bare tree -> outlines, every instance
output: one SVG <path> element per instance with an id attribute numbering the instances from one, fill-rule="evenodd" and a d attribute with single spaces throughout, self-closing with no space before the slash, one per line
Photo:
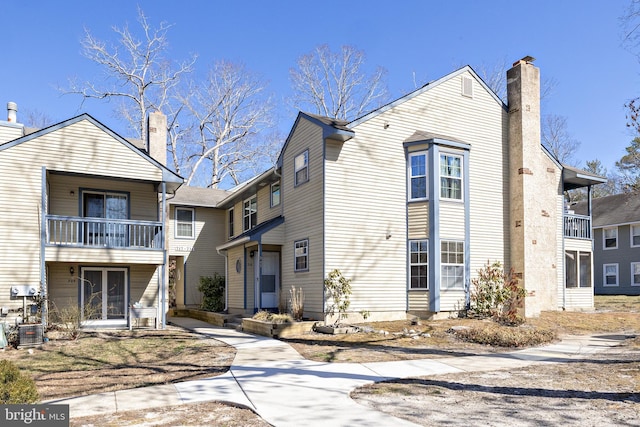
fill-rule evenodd
<path id="1" fill-rule="evenodd" d="M 621 177 L 614 173 L 608 172 L 607 168 L 604 167 L 599 159 L 590 160 L 585 162 L 584 170 L 600 176 L 607 178 L 607 182 L 603 184 L 599 184 L 592 187 L 592 197 L 597 198 L 622 193 L 622 188 Z M 580 188 L 568 191 L 571 202 L 583 200 L 587 199 L 587 192 L 586 188 Z"/>
<path id="2" fill-rule="evenodd" d="M 477 69 L 474 67 L 479 75 L 487 85 L 504 103 L 507 103 L 507 86 L 506 75 L 507 71 L 511 66 L 506 59 L 504 58 L 492 64 L 482 63 L 478 65 Z M 540 97 L 541 103 L 552 95 L 553 91 L 557 85 L 557 79 L 542 76 L 540 86 Z"/>
<path id="3" fill-rule="evenodd" d="M 143 11 L 138 8 L 138 21 L 140 25 L 141 37 L 131 32 L 128 26 L 121 28 L 114 26 L 113 31 L 119 36 L 118 45 L 110 45 L 96 38 L 85 28 L 85 36 L 82 41 L 83 55 L 100 66 L 106 75 L 103 86 L 91 81 L 80 84 L 73 81 L 67 93 L 82 95 L 83 101 L 90 98 L 101 99 L 118 100 L 117 113 L 128 122 L 138 138 L 146 139 L 145 122 L 148 112 L 155 110 L 162 111 L 171 98 L 171 94 L 183 75 L 190 72 L 196 59 L 195 55 L 186 62 L 174 64 L 164 56 L 168 47 L 167 33 L 171 26 L 163 21 L 157 28 L 152 28 Z"/>
<path id="4" fill-rule="evenodd" d="M 228 177 L 235 185 L 241 181 L 243 172 L 259 163 L 268 161 L 269 153 L 257 138 L 258 133 L 271 125 L 271 102 L 264 94 L 265 84 L 256 76 L 249 73 L 243 65 L 220 61 L 210 70 L 207 81 L 200 85 L 193 83 L 189 86 L 187 93 L 182 95 L 181 101 L 192 117 L 193 141 L 182 148 L 186 150 L 190 170 L 186 181 L 188 185 L 196 182 L 203 169 L 207 169 L 208 181 L 204 185 L 215 188 Z"/>
<path id="5" fill-rule="evenodd" d="M 616 166 L 621 175 L 622 186 L 624 191 L 629 192 L 640 192 L 640 137 L 635 137 L 625 149 L 626 153 L 620 160 L 616 162 Z"/>
<path id="6" fill-rule="evenodd" d="M 41 129 L 48 127 L 55 123 L 54 119 L 53 119 L 46 113 L 40 110 L 36 109 L 24 109 L 25 117 L 24 121 L 25 126 L 34 128 Z"/>
<path id="7" fill-rule="evenodd" d="M 551 114 L 549 114 L 542 117 L 541 130 L 541 136 L 543 145 L 562 163 L 575 166 L 576 162 L 575 152 L 580 148 L 580 142 L 575 139 L 568 133 L 567 117 Z"/>
<path id="8" fill-rule="evenodd" d="M 386 70 L 379 66 L 369 77 L 364 73 L 365 53 L 352 46 L 342 46 L 340 52 L 332 52 L 327 44 L 316 47 L 311 53 L 299 57 L 297 61 L 297 68 L 290 68 L 290 78 L 294 94 L 292 102 L 295 108 L 330 117 L 345 120 L 352 120 L 384 104 L 389 98 L 385 82 Z"/>

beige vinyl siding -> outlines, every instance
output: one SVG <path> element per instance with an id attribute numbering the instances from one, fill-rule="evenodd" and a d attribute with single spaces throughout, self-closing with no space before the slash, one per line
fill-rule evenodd
<path id="1" fill-rule="evenodd" d="M 466 304 L 465 299 L 465 292 L 456 290 L 441 290 L 440 303 L 440 307 L 441 311 L 457 311 L 465 309 Z"/>
<path id="2" fill-rule="evenodd" d="M 573 310 L 588 310 L 593 309 L 594 303 L 593 290 L 593 286 L 590 288 L 571 288 L 567 289 L 566 296 L 566 310 L 572 311 Z"/>
<path id="3" fill-rule="evenodd" d="M 246 274 L 245 278 L 246 282 L 246 289 L 247 311 L 252 313 L 255 307 L 256 309 L 255 280 L 256 275 L 255 268 L 255 262 L 258 258 L 258 249 L 257 245 L 245 245 L 245 253 L 247 253 L 246 262 Z M 254 251 L 254 257 L 249 256 L 251 251 Z"/>
<path id="4" fill-rule="evenodd" d="M 258 224 L 260 224 L 278 216 L 281 214 L 281 209 L 282 203 L 272 208 L 270 205 L 271 201 L 271 185 L 266 185 L 266 186 L 258 190 L 257 194 L 258 212 Z"/>
<path id="5" fill-rule="evenodd" d="M 0 180 L 0 217 L 6 226 L 0 227 L 0 259 L 11 261 L 0 263 L 0 284 L 26 284 L 40 286 L 40 238 L 42 178 L 42 167 L 52 170 L 81 174 L 110 176 L 127 179 L 161 181 L 162 171 L 144 158 L 87 121 L 82 121 L 69 126 L 0 151 L 3 176 L 10 178 Z M 103 251 L 99 257 L 91 259 L 91 262 L 107 261 L 114 262 L 138 262 L 139 258 L 132 261 L 131 256 L 144 255 L 139 252 Z M 9 298 L 9 293 L 0 292 L 0 305 L 14 307 L 22 304 Z M 55 209 L 68 210 L 77 215 L 78 206 L 65 199 Z M 155 262 L 156 251 L 145 252 L 152 260 L 147 259 L 146 263 Z M 59 176 L 52 177 L 51 173 L 48 177 L 58 181 Z M 151 210 L 145 201 L 143 209 Z M 146 217 L 142 212 L 135 212 L 139 216 Z M 69 260 L 80 259 L 70 255 Z M 50 259 L 51 252 L 47 252 L 46 258 Z"/>
<path id="6" fill-rule="evenodd" d="M 439 206 L 440 234 L 441 239 L 448 240 L 455 240 L 464 241 L 465 237 L 465 219 L 464 204 L 457 202 L 441 201 Z"/>
<path id="7" fill-rule="evenodd" d="M 80 271 L 77 264 L 63 263 L 50 263 L 47 267 L 48 274 L 47 279 L 49 290 L 49 310 L 53 312 L 59 310 L 69 307 L 77 307 L 79 303 L 79 283 L 78 276 Z M 69 270 L 72 265 L 74 268 L 74 275 L 71 275 Z"/>
<path id="8" fill-rule="evenodd" d="M 100 191 L 122 193 L 127 193 L 130 212 L 130 220 L 159 221 L 159 200 L 153 184 L 119 180 L 113 180 L 83 176 L 77 176 L 53 174 L 48 174 L 49 194 L 49 214 L 65 216 L 82 216 L 82 198 L 81 190 L 88 191 Z"/>
<path id="9" fill-rule="evenodd" d="M 407 213 L 406 190 L 407 170 L 402 137 L 395 135 L 395 125 L 385 130 L 377 118 L 354 127 L 356 137 L 343 143 L 327 142 L 326 177 L 326 269 L 339 268 L 352 282 L 351 310 L 356 313 L 362 310 L 368 310 L 374 320 L 404 318 L 407 307 Z"/>
<path id="10" fill-rule="evenodd" d="M 263 245 L 282 245 L 284 241 L 285 231 L 285 225 L 281 224 L 262 235 L 261 241 Z"/>
<path id="11" fill-rule="evenodd" d="M 429 234 L 429 202 L 425 201 L 426 202 L 412 202 L 407 205 L 408 231 L 408 239 L 421 239 L 428 238 Z"/>
<path id="12" fill-rule="evenodd" d="M 23 132 L 24 130 L 23 126 L 12 124 L 0 124 L 0 144 L 10 141 L 14 140 L 23 136 Z"/>
<path id="13" fill-rule="evenodd" d="M 163 263 L 163 255 L 162 251 L 154 250 L 146 250 L 124 249 L 100 248 L 62 247 L 50 246 L 45 247 L 45 260 L 48 262 L 80 262 L 103 263 L 154 264 L 159 265 Z M 38 255 L 39 246 L 36 252 Z"/>
<path id="14" fill-rule="evenodd" d="M 227 284 L 228 288 L 228 308 L 230 313 L 244 313 L 244 276 L 245 272 L 244 247 L 240 245 L 232 248 L 228 250 L 228 280 Z M 236 264 L 239 261 L 241 267 L 240 272 L 236 272 Z"/>
<path id="15" fill-rule="evenodd" d="M 143 306 L 160 306 L 158 283 L 158 278 L 160 274 L 160 268 L 150 265 L 148 265 L 131 267 L 129 271 L 130 289 L 129 301 L 133 303 L 140 301 Z"/>
<path id="16" fill-rule="evenodd" d="M 194 233 L 194 238 L 175 238 L 175 205 L 170 207 L 170 217 L 168 230 L 169 234 L 169 256 L 184 256 L 185 267 L 184 274 L 186 281 L 185 305 L 201 305 L 202 295 L 198 288 L 200 281 L 200 277 L 213 277 L 216 272 L 223 277 L 225 273 L 224 257 L 217 253 L 216 247 L 225 242 L 225 222 L 227 218 L 227 211 L 214 208 L 202 207 L 193 207 L 195 216 Z M 178 301 L 179 305 L 184 302 Z"/>
<path id="17" fill-rule="evenodd" d="M 323 227 L 323 150 L 322 131 L 320 127 L 301 118 L 283 154 L 281 189 L 285 222 L 285 235 L 281 261 L 282 268 L 281 275 L 283 289 L 287 290 L 293 286 L 303 289 L 305 296 L 305 315 L 320 319 L 323 315 L 323 280 L 325 275 L 323 259 L 324 246 Z M 302 272 L 294 272 L 294 241 L 308 239 L 309 270 Z M 309 181 L 294 187 L 294 158 L 307 149 L 309 150 L 308 165 Z"/>
<path id="18" fill-rule="evenodd" d="M 425 290 L 412 290 L 408 292 L 409 300 L 409 311 L 420 312 L 429 312 L 429 291 Z"/>
<path id="19" fill-rule="evenodd" d="M 557 298 L 558 303 L 556 308 L 563 308 L 566 302 L 564 294 L 565 263 L 564 244 L 564 197 L 560 194 L 557 198 L 556 208 L 559 213 L 556 229 L 556 239 L 558 240 L 557 245 L 558 243 L 556 258 L 557 286 L 558 295 Z"/>

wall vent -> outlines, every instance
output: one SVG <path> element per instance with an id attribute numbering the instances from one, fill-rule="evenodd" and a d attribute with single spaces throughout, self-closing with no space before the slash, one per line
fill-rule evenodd
<path id="1" fill-rule="evenodd" d="M 473 96 L 473 80 L 471 77 L 467 76 L 462 76 L 462 83 L 461 94 L 466 97 L 472 98 Z"/>

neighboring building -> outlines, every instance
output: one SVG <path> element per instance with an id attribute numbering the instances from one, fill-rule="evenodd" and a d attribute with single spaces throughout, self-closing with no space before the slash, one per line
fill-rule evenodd
<path id="1" fill-rule="evenodd" d="M 38 131 L 27 130 L 16 121 L 16 105 L 9 102 L 8 121 L 0 121 L 0 244 L 0 306 L 6 321 L 12 321 L 29 313 L 34 294 L 48 297 L 49 310 L 92 306 L 88 316 L 94 324 L 126 327 L 128 320 L 128 306 L 136 302 L 149 307 L 157 307 L 157 318 L 163 321 L 167 306 L 166 229 L 163 212 L 167 212 L 167 195 L 174 193 L 184 180 L 163 165 L 166 151 L 166 118 L 160 114 L 151 114 L 149 118 L 149 144 L 144 151 L 119 136 L 89 115 L 84 114 Z M 159 159 L 149 157 L 148 152 L 156 152 Z"/>
<path id="2" fill-rule="evenodd" d="M 566 215 L 563 209 L 563 190 L 603 183 L 603 178 L 562 165 L 540 145 L 539 70 L 523 59 L 508 72 L 508 107 L 494 94 L 470 67 L 465 67 L 427 85 L 351 123 L 300 112 L 283 147 L 276 167 L 233 191 L 218 206 L 227 210 L 227 241 L 217 247 L 228 258 L 228 310 L 233 313 L 250 314 L 257 310 L 283 307 L 293 286 L 305 290 L 304 315 L 321 320 L 325 309 L 323 279 L 335 268 L 352 280 L 351 316 L 358 321 L 360 311 L 369 311 L 371 320 L 402 319 L 409 313 L 426 316 L 456 312 L 468 306 L 471 280 L 487 262 L 497 260 L 514 269 L 526 291 L 525 314 L 532 317 L 544 310 L 593 308 L 591 218 Z"/>
<path id="3" fill-rule="evenodd" d="M 592 206 L 594 247 L 594 282 L 596 295 L 640 295 L 640 195 L 633 193 L 627 193 L 592 199 Z M 577 213 L 586 214 L 588 206 L 587 202 L 580 202 L 570 207 Z"/>

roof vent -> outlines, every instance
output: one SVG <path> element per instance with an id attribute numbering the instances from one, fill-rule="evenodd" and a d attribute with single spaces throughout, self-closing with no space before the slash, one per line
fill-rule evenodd
<path id="1" fill-rule="evenodd" d="M 462 76 L 462 80 L 461 94 L 466 97 L 472 98 L 473 96 L 473 80 L 471 77 L 467 76 Z"/>
<path id="2" fill-rule="evenodd" d="M 18 111 L 17 104 L 14 102 L 8 102 L 7 105 L 7 121 L 9 122 L 16 123 L 17 121 L 17 109 Z"/>

